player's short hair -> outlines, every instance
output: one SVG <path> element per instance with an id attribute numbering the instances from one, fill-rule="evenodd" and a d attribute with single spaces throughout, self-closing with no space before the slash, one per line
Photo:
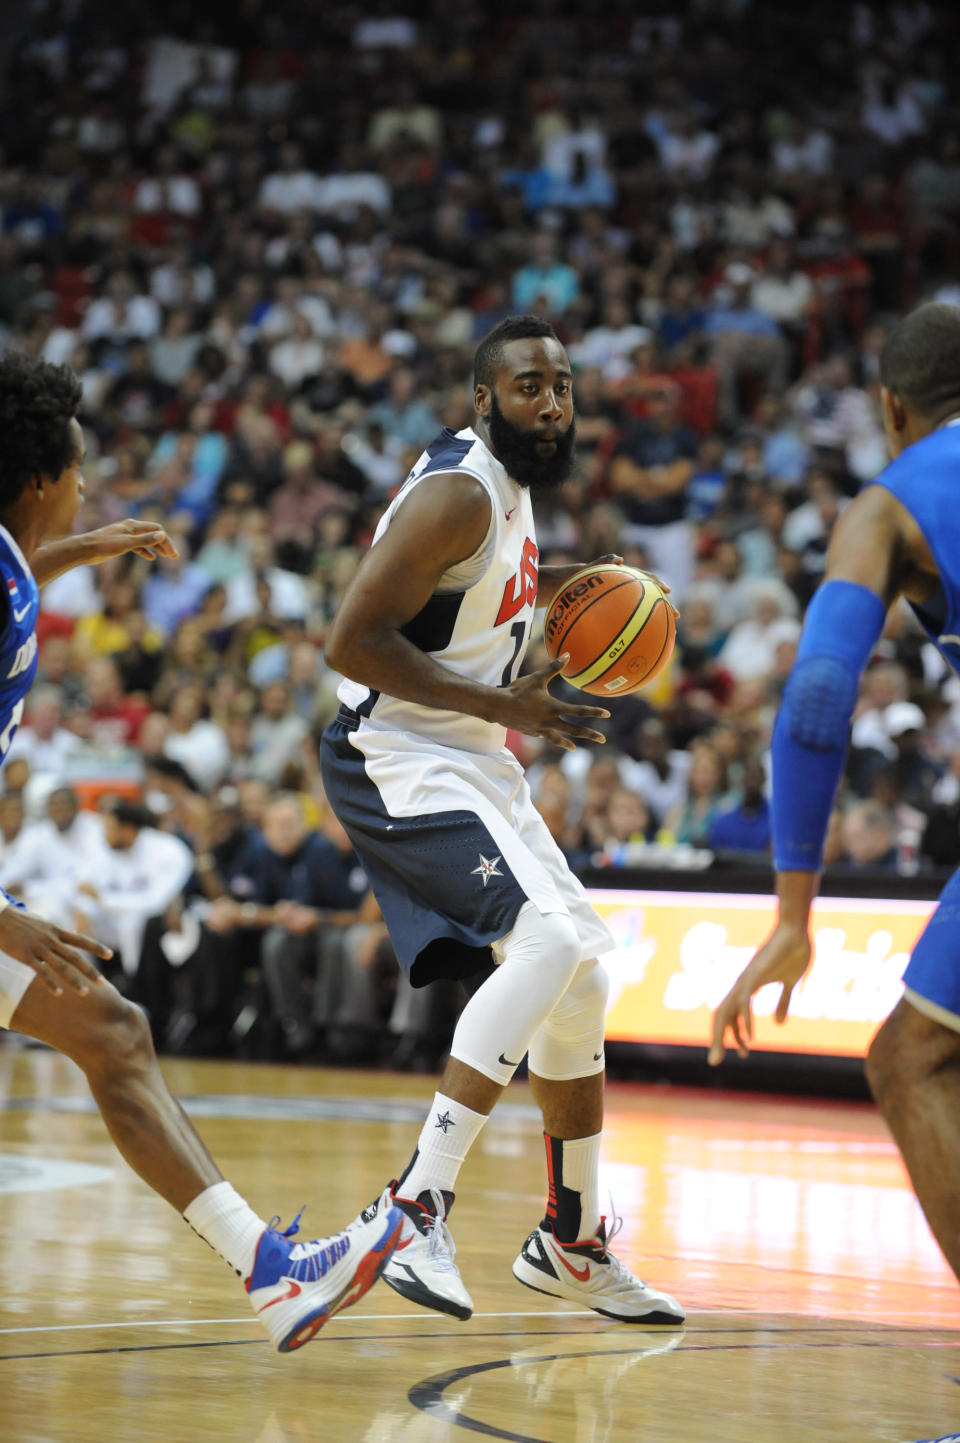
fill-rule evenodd
<path id="1" fill-rule="evenodd" d="M 559 340 L 551 324 L 541 317 L 531 314 L 521 314 L 506 317 L 493 328 L 483 339 L 477 349 L 474 360 L 474 386 L 481 385 L 492 386 L 496 369 L 502 363 L 504 346 L 513 340 L 550 337 Z"/>
<path id="2" fill-rule="evenodd" d="M 895 393 L 910 407 L 925 416 L 934 417 L 955 405 L 960 406 L 960 308 L 941 302 L 927 302 L 913 310 L 894 327 L 880 356 L 880 379 L 887 389 Z"/>
<path id="3" fill-rule="evenodd" d="M 69 426 L 80 405 L 82 393 L 79 381 L 69 367 L 32 359 L 20 352 L 9 351 L 0 357 L 0 510 L 16 502 L 31 478 L 47 477 L 56 480 L 76 459 L 75 442 Z"/>

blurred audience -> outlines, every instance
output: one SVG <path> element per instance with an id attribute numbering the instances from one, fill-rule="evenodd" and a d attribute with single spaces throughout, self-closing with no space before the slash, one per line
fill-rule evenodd
<path id="1" fill-rule="evenodd" d="M 385 1035 L 421 1057 L 436 1017 L 396 979 L 366 884 L 323 802 L 315 735 L 337 704 L 323 637 L 387 504 L 437 430 L 471 424 L 471 355 L 480 336 L 511 309 L 532 310 L 551 319 L 572 358 L 578 414 L 578 464 L 560 492 L 535 501 L 544 564 L 613 553 L 662 575 L 682 608 L 675 657 L 651 689 L 613 703 L 606 749 L 563 754 L 511 735 L 551 834 L 575 865 L 684 852 L 769 856 L 766 762 L 773 719 L 837 517 L 885 463 L 877 360 L 896 315 L 929 295 L 960 305 L 960 81 L 928 58 L 953 53 L 960 22 L 946 3 L 891 7 L 884 40 L 865 6 L 808 7 L 801 16 L 684 2 L 653 45 L 649 26 L 574 0 L 562 12 L 485 18 L 437 10 L 427 30 L 408 17 L 328 15 L 314 36 L 292 0 L 233 14 L 146 5 L 107 17 L 91 0 L 36 0 L 10 30 L 0 102 L 0 344 L 74 366 L 83 387 L 86 529 L 130 515 L 164 520 L 180 554 L 159 564 L 136 558 L 66 573 L 43 590 L 37 681 L 4 769 L 0 799 L 0 870 L 27 898 L 59 886 L 61 905 L 116 942 L 124 986 L 147 1007 L 158 1043 L 181 1048 L 370 1055 Z M 850 871 L 913 871 L 960 861 L 960 696 L 905 606 L 894 612 L 863 680 L 827 861 Z M 195 63 L 185 75 L 162 63 L 170 35 Z"/>

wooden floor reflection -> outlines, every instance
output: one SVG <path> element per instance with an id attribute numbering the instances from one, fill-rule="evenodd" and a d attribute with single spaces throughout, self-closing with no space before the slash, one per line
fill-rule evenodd
<path id="1" fill-rule="evenodd" d="M 466 1325 L 410 1306 L 382 1284 L 301 1353 L 284 1360 L 272 1352 L 229 1271 L 117 1159 L 74 1067 L 47 1052 L 0 1049 L 0 1438 L 21 1443 L 186 1443 L 210 1439 L 257 1443 L 456 1443 L 471 1436 L 531 1443 L 746 1443 L 875 1440 L 906 1443 L 960 1433 L 960 1292 L 930 1237 L 892 1145 L 872 1108 L 725 1097 L 673 1089 L 611 1087 L 602 1178 L 625 1222 L 617 1249 L 634 1268 L 681 1298 L 690 1314 L 682 1332 L 624 1327 L 525 1290 L 511 1277 L 510 1262 L 542 1208 L 543 1170 L 536 1114 L 523 1084 L 512 1086 L 463 1171 L 453 1222 L 461 1269 L 478 1311 Z M 306 1198 L 311 1234 L 343 1225 L 395 1173 L 410 1151 L 433 1079 L 272 1067 L 179 1063 L 166 1069 L 226 1173 L 261 1211 L 291 1216 Z"/>

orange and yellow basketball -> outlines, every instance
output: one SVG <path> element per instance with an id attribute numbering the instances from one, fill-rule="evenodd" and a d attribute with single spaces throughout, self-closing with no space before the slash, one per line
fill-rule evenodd
<path id="1" fill-rule="evenodd" d="M 654 679 L 669 660 L 676 640 L 676 625 L 672 607 L 660 587 L 648 576 L 623 565 L 602 564 L 580 570 L 558 592 L 548 608 L 544 626 L 545 644 L 551 659 L 570 653 L 562 674 L 570 684 L 590 694 L 605 697 L 629 694 Z"/>

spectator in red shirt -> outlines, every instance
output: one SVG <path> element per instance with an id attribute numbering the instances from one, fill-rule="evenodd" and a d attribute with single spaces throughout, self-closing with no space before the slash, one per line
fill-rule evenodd
<path id="1" fill-rule="evenodd" d="M 85 689 L 89 705 L 87 711 L 87 724 L 83 729 L 89 740 L 98 745 L 136 745 L 139 739 L 141 728 L 152 709 L 147 702 L 125 695 L 123 690 L 120 669 L 111 657 L 95 657 L 88 661 L 84 670 Z"/>

